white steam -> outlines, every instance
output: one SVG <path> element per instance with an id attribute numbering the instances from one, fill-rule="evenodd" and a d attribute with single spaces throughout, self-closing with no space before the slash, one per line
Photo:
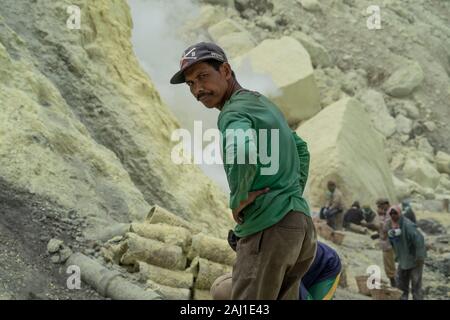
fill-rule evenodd
<path id="1" fill-rule="evenodd" d="M 163 100 L 176 116 L 182 127 L 190 131 L 193 137 L 194 121 L 202 121 L 203 129 L 217 128 L 217 118 L 219 113 L 217 109 L 207 109 L 191 95 L 185 84 L 173 85 L 169 83 L 171 77 L 179 69 L 179 61 L 183 52 L 191 43 L 185 43 L 177 34 L 188 20 L 192 20 L 200 15 L 200 7 L 191 0 L 129 0 L 134 25 L 132 39 L 134 50 L 143 68 L 149 75 Z M 278 94 L 276 87 L 270 76 L 259 74 L 253 71 L 249 61 L 243 61 L 240 67 L 234 71 L 240 84 L 247 89 L 258 91 L 265 95 L 274 96 Z M 228 186 L 223 166 L 215 164 L 209 165 L 203 164 L 199 165 L 203 172 L 215 181 L 225 192 L 229 192 Z"/>

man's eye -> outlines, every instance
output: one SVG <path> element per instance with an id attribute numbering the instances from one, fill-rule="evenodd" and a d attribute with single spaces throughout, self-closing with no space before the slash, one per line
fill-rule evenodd
<path id="1" fill-rule="evenodd" d="M 201 79 L 203 79 L 207 77 L 209 75 L 207 74 L 200 74 L 199 77 Z"/>

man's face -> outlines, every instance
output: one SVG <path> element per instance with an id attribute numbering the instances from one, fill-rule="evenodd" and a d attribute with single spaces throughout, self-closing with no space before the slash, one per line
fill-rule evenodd
<path id="1" fill-rule="evenodd" d="M 228 88 L 228 81 L 231 77 L 231 70 L 228 64 L 221 65 L 219 71 L 215 70 L 212 66 L 204 62 L 200 62 L 193 65 L 184 71 L 185 80 L 190 89 L 191 92 L 195 98 L 208 108 L 215 108 L 222 107 L 224 102 L 224 98 Z"/>
<path id="2" fill-rule="evenodd" d="M 337 187 L 333 184 L 328 184 L 327 186 L 329 191 L 332 192 L 334 192 L 336 188 Z"/>
<path id="3" fill-rule="evenodd" d="M 386 214 L 388 209 L 389 209 L 389 204 L 382 204 L 377 206 L 377 213 L 380 215 L 384 215 Z"/>
<path id="4" fill-rule="evenodd" d="M 400 216 L 398 212 L 396 210 L 392 209 L 391 209 L 389 213 L 390 216 L 392 221 L 397 222 L 399 221 Z"/>
<path id="5" fill-rule="evenodd" d="M 385 213 L 383 209 L 382 210 L 381 206 L 377 206 L 377 214 L 380 215 L 384 215 Z"/>

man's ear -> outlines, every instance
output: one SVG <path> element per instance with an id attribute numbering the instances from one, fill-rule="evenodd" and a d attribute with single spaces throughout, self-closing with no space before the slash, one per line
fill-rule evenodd
<path id="1" fill-rule="evenodd" d="M 226 80 L 228 80 L 232 78 L 232 72 L 230 64 L 226 62 L 225 62 L 221 65 L 221 69 L 223 70 Z"/>

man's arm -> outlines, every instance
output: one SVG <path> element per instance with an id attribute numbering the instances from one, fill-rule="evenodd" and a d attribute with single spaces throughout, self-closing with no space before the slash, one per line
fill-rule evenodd
<path id="1" fill-rule="evenodd" d="M 417 224 L 416 217 L 414 212 L 410 206 L 408 210 L 408 214 L 407 216 L 413 223 Z"/>
<path id="2" fill-rule="evenodd" d="M 390 221 L 389 219 L 382 222 L 381 221 L 380 228 L 380 240 L 385 241 L 389 240 L 388 239 L 388 232 L 392 227 L 391 219 Z"/>
<path id="3" fill-rule="evenodd" d="M 419 232 L 415 226 L 410 226 L 411 231 L 413 235 L 412 238 L 415 254 L 416 261 L 419 262 L 423 263 L 423 262 L 426 257 L 426 250 L 425 241 L 423 235 Z"/>
<path id="4" fill-rule="evenodd" d="M 332 199 L 330 203 L 330 208 L 333 209 L 342 209 L 342 193 L 337 189 L 336 189 L 333 194 Z"/>
<path id="5" fill-rule="evenodd" d="M 258 170 L 257 161 L 257 151 L 254 139 L 251 135 L 245 135 L 245 139 L 240 139 L 236 137 L 252 129 L 252 124 L 250 118 L 243 113 L 233 112 L 228 112 L 220 119 L 219 128 L 222 133 L 223 141 L 223 161 L 226 174 L 230 189 L 230 208 L 234 210 L 239 207 L 240 203 L 248 199 L 251 187 Z M 238 163 L 239 158 L 238 155 L 240 153 L 245 156 L 245 163 Z"/>
<path id="6" fill-rule="evenodd" d="M 307 143 L 299 137 L 295 131 L 292 131 L 293 136 L 295 141 L 300 164 L 299 168 L 300 180 L 301 194 L 304 190 L 307 182 L 309 171 L 310 158 L 310 154 L 308 148 Z"/>

